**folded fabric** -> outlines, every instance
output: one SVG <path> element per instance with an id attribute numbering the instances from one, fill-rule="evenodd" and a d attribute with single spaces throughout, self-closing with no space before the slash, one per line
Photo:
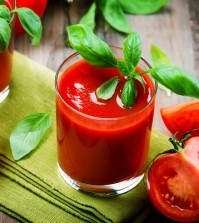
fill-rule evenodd
<path id="1" fill-rule="evenodd" d="M 60 176 L 57 169 L 56 136 L 55 107 L 54 72 L 43 66 L 38 64 L 15 51 L 14 58 L 13 77 L 9 96 L 4 102 L 0 104 L 0 210 L 16 218 L 21 222 L 49 223 L 52 222 L 107 222 L 157 222 L 160 217 L 164 223 L 168 220 L 157 213 L 149 202 L 147 195 L 145 182 L 143 181 L 135 188 L 129 192 L 119 196 L 106 198 L 98 197 L 93 197 L 75 190 L 66 184 Z M 52 120 L 52 126 L 38 147 L 28 155 L 17 162 L 13 160 L 10 150 L 9 141 L 9 136 L 16 123 L 25 116 L 35 112 L 50 112 Z M 168 137 L 153 129 L 150 149 L 149 160 L 153 158 L 160 152 L 170 148 Z"/>

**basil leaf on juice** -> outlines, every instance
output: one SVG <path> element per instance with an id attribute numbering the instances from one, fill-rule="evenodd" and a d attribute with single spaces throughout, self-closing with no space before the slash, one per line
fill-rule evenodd
<path id="1" fill-rule="evenodd" d="M 76 25 L 68 26 L 67 29 L 67 33 L 68 31 L 70 45 L 89 63 L 95 66 L 100 67 L 116 67 L 117 65 L 117 61 L 109 46 L 103 41 L 93 33 L 92 29 L 91 29 L 87 26 L 83 24 L 78 24 Z"/>
<path id="2" fill-rule="evenodd" d="M 34 45 L 39 45 L 42 34 L 42 26 L 41 21 L 38 15 L 34 13 L 31 9 L 27 8 L 18 8 L 14 10 L 11 11 L 13 12 L 17 12 L 20 22 L 25 31 L 32 37 L 31 44 Z"/>
<path id="3" fill-rule="evenodd" d="M 0 17 L 0 51 L 3 51 L 7 49 L 8 47 L 11 35 L 11 31 L 10 27 L 8 23 L 5 19 Z"/>
<path id="4" fill-rule="evenodd" d="M 168 0 L 119 0 L 120 3 L 124 11 L 130 14 L 143 14 L 143 15 L 147 14 L 151 14 L 156 12 L 170 1 Z"/>
<path id="5" fill-rule="evenodd" d="M 199 98 L 199 82 L 193 77 L 188 74 L 184 71 L 177 67 L 168 65 L 161 65 L 156 68 L 152 69 L 148 71 L 157 82 L 163 85 L 175 93 L 180 95 L 193 97 L 198 98 Z"/>
<path id="6" fill-rule="evenodd" d="M 15 160 L 19 160 L 20 159 L 29 153 L 34 149 L 37 147 L 47 130 L 50 128 L 51 124 L 50 114 L 48 113 L 35 113 L 25 117 L 24 119 L 19 122 L 13 130 L 10 136 L 10 143 L 12 154 Z"/>
<path id="7" fill-rule="evenodd" d="M 83 16 L 79 22 L 80 24 L 84 24 L 88 26 L 89 26 L 93 31 L 95 27 L 95 23 L 96 7 L 96 2 L 93 2 L 90 7 L 87 13 Z"/>
<path id="8" fill-rule="evenodd" d="M 130 63 L 124 60 L 117 60 L 117 66 L 119 70 L 122 75 L 127 76 L 131 75 L 132 72 L 134 75 L 135 69 L 135 67 L 131 64 L 133 63 Z"/>
<path id="9" fill-rule="evenodd" d="M 10 12 L 8 8 L 9 7 L 7 7 L 4 5 L 0 5 L 0 18 L 3 18 L 7 20 L 7 22 L 9 22 L 11 18 Z"/>
<path id="10" fill-rule="evenodd" d="M 131 27 L 126 17 L 118 0 L 99 0 L 99 6 L 104 17 L 108 24 L 114 28 L 115 29 L 121 32 L 129 34 L 132 30 Z"/>
<path id="11" fill-rule="evenodd" d="M 101 86 L 97 88 L 96 93 L 98 98 L 105 100 L 107 100 L 111 98 L 115 92 L 118 82 L 118 77 L 116 76 L 113 77 L 108 80 L 109 81 L 104 82 Z"/>
<path id="12" fill-rule="evenodd" d="M 126 108 L 131 108 L 136 98 L 136 94 L 137 92 L 135 83 L 133 79 L 131 78 L 129 78 L 124 85 L 122 92 L 121 98 L 123 103 Z"/>
<path id="13" fill-rule="evenodd" d="M 142 51 L 142 44 L 140 36 L 137 32 L 131 32 L 128 36 L 123 42 L 124 48 L 124 56 L 125 60 L 129 62 L 129 63 L 133 63 L 134 66 L 136 66 L 140 60 Z"/>
<path id="14" fill-rule="evenodd" d="M 153 67 L 157 67 L 157 66 L 165 64 L 166 65 L 172 65 L 172 64 L 168 56 L 159 48 L 155 45 L 151 45 L 150 56 L 150 62 L 152 66 Z M 170 90 L 164 86 L 160 84 L 158 84 L 158 87 L 162 90 L 166 92 L 167 96 L 171 96 L 171 90 Z"/>

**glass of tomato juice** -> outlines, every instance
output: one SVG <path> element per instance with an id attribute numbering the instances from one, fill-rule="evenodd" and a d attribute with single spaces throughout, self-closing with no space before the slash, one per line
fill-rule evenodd
<path id="1" fill-rule="evenodd" d="M 0 103 L 8 96 L 9 92 L 9 86 L 11 81 L 12 71 L 13 53 L 14 48 L 15 30 L 15 25 L 16 15 L 14 12 L 11 17 L 11 20 L 9 24 L 11 29 L 11 36 L 8 47 L 6 50 L 2 51 L 0 51 Z M 16 0 L 5 0 L 4 4 L 11 10 L 16 8 Z"/>
<path id="2" fill-rule="evenodd" d="M 57 139 L 58 149 L 58 168 L 61 175 L 66 182 L 74 188 L 88 193 L 93 195 L 106 196 L 111 196 L 121 194 L 128 191 L 136 186 L 143 179 L 149 148 L 151 131 L 154 111 L 155 99 L 157 85 L 148 74 L 144 74 L 145 90 L 141 84 L 136 81 L 137 91 L 137 98 L 132 108 L 128 109 L 124 107 L 121 101 L 121 90 L 125 80 L 125 76 L 121 76 L 117 68 L 101 68 L 93 66 L 87 63 L 78 53 L 74 53 L 63 62 L 57 71 L 55 80 L 56 96 Z M 116 91 L 113 97 L 106 101 L 98 99 L 95 93 L 96 89 L 103 83 L 111 77 L 118 75 L 120 80 Z M 140 71 L 151 68 L 149 64 L 142 58 L 136 69 Z M 117 58 L 122 58 L 123 50 L 117 47 L 111 47 Z"/>

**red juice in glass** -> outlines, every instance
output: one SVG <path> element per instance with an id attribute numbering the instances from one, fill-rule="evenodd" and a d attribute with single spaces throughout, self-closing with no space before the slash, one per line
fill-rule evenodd
<path id="1" fill-rule="evenodd" d="M 12 70 L 13 55 L 14 45 L 14 41 L 15 23 L 15 14 L 13 14 L 11 20 L 9 24 L 11 29 L 11 38 L 9 44 L 8 49 L 4 50 L 5 51 L 0 51 L 0 102 L 2 102 L 7 96 L 9 92 L 9 85 L 11 80 Z M 5 0 L 4 4 L 10 9 L 14 9 L 16 7 L 16 3 L 15 0 Z"/>
<path id="2" fill-rule="evenodd" d="M 129 190 L 139 183 L 142 178 L 148 154 L 155 101 L 156 85 L 152 79 L 147 75 L 143 75 L 145 86 L 145 93 L 143 87 L 140 83 L 136 82 L 137 90 L 137 97 L 135 103 L 131 109 L 125 109 L 121 101 L 121 90 L 125 80 L 125 76 L 121 76 L 117 68 L 98 68 L 89 64 L 77 54 L 72 54 L 60 67 L 56 76 L 56 85 L 57 95 L 56 99 L 57 125 L 58 157 L 58 162 L 59 170 L 63 178 L 72 186 L 78 189 L 92 194 L 106 196 L 120 194 Z M 112 98 L 106 101 L 97 99 L 95 92 L 99 86 L 111 77 L 118 75 L 120 81 L 115 94 Z M 142 59 L 137 68 L 139 71 L 150 68 L 147 62 Z M 116 53 L 121 54 L 122 50 L 118 48 L 112 48 Z"/>

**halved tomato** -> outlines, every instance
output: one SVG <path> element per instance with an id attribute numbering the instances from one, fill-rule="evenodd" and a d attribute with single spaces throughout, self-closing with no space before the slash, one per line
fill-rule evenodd
<path id="1" fill-rule="evenodd" d="M 180 152 L 167 154 L 163 155 L 155 161 L 148 171 L 147 180 L 147 187 L 149 196 L 151 201 L 157 210 L 167 217 L 176 221 L 185 222 L 190 222 L 194 221 L 199 220 L 199 171 L 190 161 L 189 157 L 182 151 Z"/>
<path id="2" fill-rule="evenodd" d="M 199 128 L 199 100 L 195 100 L 197 101 L 183 102 L 168 108 L 161 108 L 160 110 L 162 118 L 164 122 L 164 123 L 168 129 L 173 135 L 177 133 L 176 137 L 179 139 L 183 139 L 182 138 L 185 133 L 190 131 L 196 128 Z M 197 131 L 192 135 L 198 135 L 199 137 L 199 131 Z"/>

